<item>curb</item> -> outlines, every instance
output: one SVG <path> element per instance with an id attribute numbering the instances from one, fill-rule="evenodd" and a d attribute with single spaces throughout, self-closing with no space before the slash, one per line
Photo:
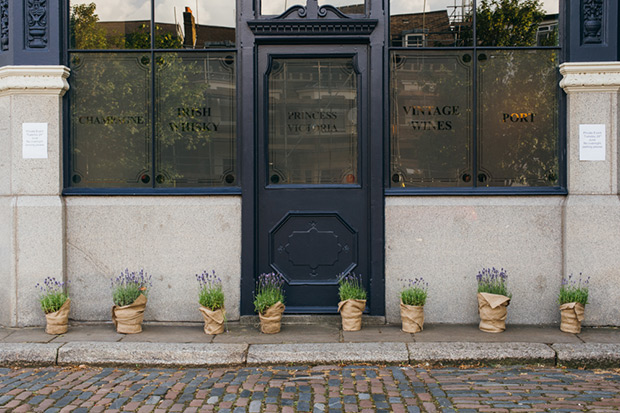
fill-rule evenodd
<path id="1" fill-rule="evenodd" d="M 72 365 L 154 367 L 233 367 L 271 365 L 312 365 L 357 363 L 435 365 L 490 364 L 529 364 L 589 368 L 599 368 L 620 367 L 620 344 L 589 343 L 575 344 L 504 343 L 440 342 L 408 343 L 323 343 L 277 344 L 161 343 L 137 342 L 72 342 L 47 344 L 35 343 L 0 343 L 0 366 L 68 366 Z"/>
<path id="2" fill-rule="evenodd" d="M 482 343 L 460 342 L 427 342 L 423 343 L 408 343 L 410 363 L 414 364 L 449 365 L 454 365 L 471 363 L 514 364 L 536 364 L 555 365 L 556 353 L 549 345 L 537 343 Z"/>
<path id="3" fill-rule="evenodd" d="M 406 343 L 318 343 L 314 344 L 273 344 L 251 345 L 248 352 L 247 365 L 294 364 L 308 364 L 359 363 L 399 364 L 410 362 Z"/>
<path id="4" fill-rule="evenodd" d="M 58 349 L 64 344 L 58 343 L 53 344 L 31 343 L 2 343 L 0 346 L 0 365 L 38 366 L 52 366 L 57 364 Z"/>
<path id="5" fill-rule="evenodd" d="M 115 365 L 152 366 L 166 367 L 175 366 L 198 367 L 233 366 L 244 365 L 248 346 L 248 344 L 207 344 L 195 343 L 181 344 L 177 343 L 111 342 L 75 342 L 66 344 L 58 349 L 58 365 L 77 365 L 81 364 L 103 366 Z"/>
<path id="6" fill-rule="evenodd" d="M 554 344 L 551 346 L 557 354 L 558 365 L 575 368 L 585 367 L 590 368 L 601 368 L 620 367 L 620 344 L 592 343 L 585 343 L 581 344 Z"/>

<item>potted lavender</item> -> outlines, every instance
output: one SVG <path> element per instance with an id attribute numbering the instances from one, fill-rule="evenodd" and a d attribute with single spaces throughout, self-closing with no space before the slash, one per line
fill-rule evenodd
<path id="1" fill-rule="evenodd" d="M 340 301 L 338 305 L 338 310 L 341 315 L 343 331 L 360 331 L 362 324 L 362 314 L 366 306 L 366 302 L 367 294 L 362 283 L 362 275 L 358 276 L 351 272 L 342 276 L 339 281 L 339 295 Z"/>
<path id="2" fill-rule="evenodd" d="M 479 327 L 481 331 L 496 333 L 506 331 L 505 321 L 507 316 L 507 308 L 511 299 L 511 295 L 508 291 L 507 286 L 507 273 L 503 268 L 499 270 L 495 268 L 484 268 L 477 274 L 478 290 L 478 298 L 480 321 Z"/>
<path id="3" fill-rule="evenodd" d="M 224 296 L 221 279 L 215 275 L 215 270 L 210 273 L 205 271 L 201 274 L 196 276 L 200 286 L 199 296 L 200 310 L 204 320 L 204 333 L 211 335 L 220 334 L 224 332 L 224 324 L 226 320 L 224 305 Z"/>
<path id="4" fill-rule="evenodd" d="M 563 277 L 559 296 L 559 300 L 561 315 L 561 320 L 560 329 L 564 332 L 577 334 L 581 332 L 581 324 L 585 317 L 585 306 L 588 302 L 589 288 L 589 276 L 584 282 L 580 272 L 578 280 L 574 279 L 572 274 L 565 278 Z"/>
<path id="5" fill-rule="evenodd" d="M 423 330 L 424 318 L 424 307 L 428 293 L 428 283 L 423 280 L 423 278 L 416 278 L 413 280 L 408 280 L 408 286 L 401 291 L 401 301 L 400 305 L 402 326 L 402 331 L 409 333 L 416 333 Z"/>
<path id="6" fill-rule="evenodd" d="M 279 332 L 281 328 L 281 321 L 282 315 L 285 309 L 284 302 L 284 293 L 283 288 L 284 282 L 284 278 L 281 274 L 272 272 L 267 274 L 264 273 L 260 275 L 257 284 L 254 301 L 255 311 L 259 314 L 261 331 L 266 334 L 274 334 Z"/>
<path id="7" fill-rule="evenodd" d="M 53 277 L 46 277 L 42 285 L 37 283 L 36 287 L 39 291 L 39 301 L 46 318 L 46 333 L 53 335 L 63 334 L 67 332 L 68 328 L 68 317 L 70 310 L 70 305 L 71 301 L 67 295 L 65 283 L 57 280 Z"/>
<path id="8" fill-rule="evenodd" d="M 142 323 L 147 300 L 148 290 L 152 286 L 151 277 L 142 270 L 138 272 L 130 272 L 126 268 L 119 276 L 111 281 L 113 298 L 114 305 L 112 309 L 112 318 L 118 333 L 129 334 L 140 333 L 142 330 Z"/>

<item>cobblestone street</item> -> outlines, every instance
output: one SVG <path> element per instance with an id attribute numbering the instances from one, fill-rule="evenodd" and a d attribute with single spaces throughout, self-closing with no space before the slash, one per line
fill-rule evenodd
<path id="1" fill-rule="evenodd" d="M 616 371 L 601 371 L 522 367 L 425 369 L 411 367 L 343 366 L 321 366 L 317 367 L 279 367 L 204 369 L 125 369 L 78 367 L 74 368 L 0 368 L 0 412 L 101 412 L 162 412 L 166 411 L 187 412 L 333 412 L 417 412 L 424 411 L 493 412 L 592 411 L 603 412 L 620 410 L 620 373 Z"/>

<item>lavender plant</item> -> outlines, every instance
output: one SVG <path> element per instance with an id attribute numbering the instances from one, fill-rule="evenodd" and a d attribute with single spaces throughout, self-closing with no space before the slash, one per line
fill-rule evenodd
<path id="1" fill-rule="evenodd" d="M 214 270 L 210 273 L 203 271 L 201 275 L 195 274 L 200 286 L 199 299 L 200 305 L 214 311 L 224 307 L 224 296 L 221 279 L 217 277 Z"/>
<path id="2" fill-rule="evenodd" d="M 408 279 L 408 286 L 404 288 L 401 292 L 401 297 L 402 303 L 406 305 L 417 306 L 424 306 L 427 298 L 428 292 L 428 283 L 422 278 L 415 278 L 414 280 Z"/>
<path id="3" fill-rule="evenodd" d="M 283 289 L 284 281 L 284 277 L 279 273 L 272 273 L 261 274 L 257 283 L 255 294 L 254 304 L 256 312 L 263 314 L 267 309 L 275 304 L 279 301 L 283 303 L 285 298 Z"/>
<path id="4" fill-rule="evenodd" d="M 39 290 L 39 300 L 41 307 L 45 314 L 52 313 L 58 311 L 67 300 L 68 296 L 66 289 L 67 284 L 61 281 L 56 280 L 54 277 L 46 277 L 42 285 L 37 283 L 35 287 Z"/>
<path id="5" fill-rule="evenodd" d="M 481 293 L 481 292 L 501 295 L 509 297 L 512 297 L 507 288 L 507 272 L 502 268 L 498 270 L 494 268 L 483 268 L 476 276 L 478 284 L 478 292 Z"/>
<path id="6" fill-rule="evenodd" d="M 111 280 L 111 284 L 114 304 L 118 306 L 124 306 L 132 304 L 139 296 L 141 294 L 147 296 L 149 290 L 152 285 L 151 276 L 146 273 L 142 269 L 138 272 L 130 272 L 126 269 L 119 276 Z"/>
<path id="7" fill-rule="evenodd" d="M 349 272 L 339 279 L 339 293 L 340 301 L 345 301 L 349 299 L 366 300 L 367 294 L 363 286 L 362 281 L 362 275 L 357 276 L 354 272 Z"/>
<path id="8" fill-rule="evenodd" d="M 567 303 L 578 302 L 585 306 L 588 302 L 589 284 L 590 277 L 582 281 L 582 273 L 579 274 L 579 279 L 573 279 L 573 275 L 571 273 L 567 278 L 563 276 L 559 296 L 559 304 L 561 305 Z"/>

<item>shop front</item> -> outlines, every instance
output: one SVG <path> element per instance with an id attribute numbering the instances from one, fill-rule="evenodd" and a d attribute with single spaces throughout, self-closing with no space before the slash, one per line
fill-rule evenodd
<path id="1" fill-rule="evenodd" d="M 0 93 L 0 134 L 2 183 L 0 191 L 1 256 L 0 325 L 41 325 L 34 285 L 49 275 L 69 281 L 74 321 L 104 321 L 109 319 L 110 279 L 126 268 L 147 271 L 154 279 L 145 319 L 170 322 L 199 321 L 196 274 L 214 270 L 223 281 L 229 321 L 254 314 L 253 294 L 259 273 L 279 272 L 285 277 L 287 314 L 337 314 L 338 280 L 350 271 L 360 275 L 369 297 L 365 314 L 398 322 L 398 292 L 410 279 L 423 277 L 429 284 L 428 322 L 473 323 L 477 318 L 475 274 L 484 267 L 505 267 L 513 294 L 509 323 L 546 324 L 559 322 L 556 298 L 562 276 L 581 272 L 591 276 L 593 301 L 586 324 L 619 326 L 617 310 L 605 306 L 605 297 L 620 296 L 617 280 L 620 217 L 617 112 L 618 11 L 615 2 L 547 0 L 430 0 L 417 2 L 393 0 L 232 0 L 225 6 L 213 0 L 28 0 L 22 8 L 1 0 Z M 597 142 L 587 147 L 579 130 L 603 130 Z"/>

